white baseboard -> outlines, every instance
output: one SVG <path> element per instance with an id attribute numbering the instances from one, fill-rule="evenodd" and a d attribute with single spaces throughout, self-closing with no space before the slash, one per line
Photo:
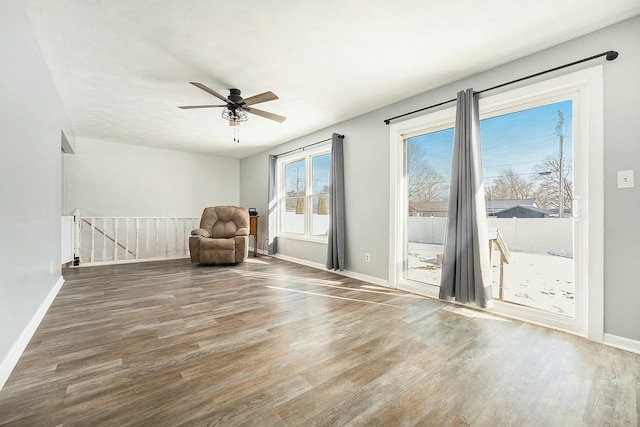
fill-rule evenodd
<path id="1" fill-rule="evenodd" d="M 345 270 L 341 271 L 328 270 L 325 265 L 318 263 L 285 255 L 279 254 L 272 254 L 273 257 L 318 269 L 331 272 L 336 274 L 370 283 L 377 285 L 386 287 L 390 287 L 388 280 L 386 280 Z"/>
<path id="2" fill-rule="evenodd" d="M 34 315 L 6 356 L 0 364 L 0 390 L 1 390 L 15 367 L 38 327 L 58 293 L 64 283 L 64 279 L 61 275 L 57 282 L 43 301 Z"/>
<path id="3" fill-rule="evenodd" d="M 604 344 L 624 350 L 640 354 L 640 341 L 630 339 L 610 334 L 604 333 Z"/>

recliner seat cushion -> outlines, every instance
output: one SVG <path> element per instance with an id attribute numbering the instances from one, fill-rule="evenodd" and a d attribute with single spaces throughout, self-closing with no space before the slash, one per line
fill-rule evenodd
<path id="1" fill-rule="evenodd" d="M 202 238 L 200 242 L 199 254 L 201 263 L 219 264 L 234 263 L 236 254 L 235 239 L 216 239 Z"/>

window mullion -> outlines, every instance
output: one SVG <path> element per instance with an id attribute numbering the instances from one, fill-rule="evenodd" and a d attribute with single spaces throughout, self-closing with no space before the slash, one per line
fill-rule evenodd
<path id="1" fill-rule="evenodd" d="M 286 194 L 285 171 L 285 162 L 278 162 L 276 170 L 277 170 L 277 202 L 276 206 L 277 212 L 277 234 L 281 233 L 283 229 L 284 212 L 286 201 Z"/>
<path id="2" fill-rule="evenodd" d="M 311 235 L 312 201 L 311 197 L 312 193 L 312 177 L 313 175 L 312 170 L 312 166 L 311 155 L 307 155 L 305 158 L 305 170 L 306 174 L 305 191 L 305 202 L 306 206 L 305 211 L 305 236 L 308 237 Z"/>

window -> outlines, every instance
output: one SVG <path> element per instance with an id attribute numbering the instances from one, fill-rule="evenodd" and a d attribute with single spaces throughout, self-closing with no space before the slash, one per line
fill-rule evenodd
<path id="1" fill-rule="evenodd" d="M 278 160 L 279 195 L 278 199 L 279 225 L 279 235 L 289 237 L 311 239 L 316 240 L 325 238 L 328 232 L 329 214 L 330 209 L 328 195 L 329 185 L 330 147 L 326 146 L 312 151 L 286 157 Z"/>

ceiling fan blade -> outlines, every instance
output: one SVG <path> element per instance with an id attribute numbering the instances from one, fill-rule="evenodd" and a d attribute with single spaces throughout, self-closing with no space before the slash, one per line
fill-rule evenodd
<path id="1" fill-rule="evenodd" d="M 279 99 L 277 95 L 270 91 L 246 98 L 239 102 L 242 106 L 250 105 Z"/>
<path id="2" fill-rule="evenodd" d="M 190 109 L 207 108 L 226 107 L 226 104 L 222 105 L 204 105 L 186 106 L 180 106 L 177 108 L 186 109 Z"/>
<path id="3" fill-rule="evenodd" d="M 212 95 L 218 98 L 219 99 L 224 101 L 228 103 L 232 103 L 229 99 L 204 85 L 198 82 L 191 82 L 189 83 Z"/>
<path id="4" fill-rule="evenodd" d="M 242 108 L 246 111 L 253 114 L 266 118 L 277 121 L 283 123 L 286 119 L 286 117 L 254 108 L 243 106 Z"/>

